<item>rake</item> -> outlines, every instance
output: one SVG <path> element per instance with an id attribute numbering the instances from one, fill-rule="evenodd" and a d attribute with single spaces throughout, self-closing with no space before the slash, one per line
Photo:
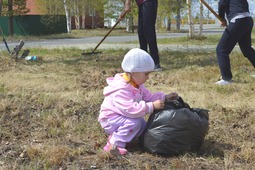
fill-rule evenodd
<path id="1" fill-rule="evenodd" d="M 82 55 L 93 54 L 100 53 L 102 52 L 95 52 L 97 49 L 106 38 L 112 31 L 119 23 L 122 19 L 123 18 L 119 18 L 115 24 L 114 25 L 102 39 L 93 50 L 92 52 L 82 53 Z M 122 15 L 125 16 L 125 14 L 129 11 L 124 11 L 126 12 Z"/>

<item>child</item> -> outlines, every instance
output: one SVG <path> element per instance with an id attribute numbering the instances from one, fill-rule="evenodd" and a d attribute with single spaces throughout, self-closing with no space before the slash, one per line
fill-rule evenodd
<path id="1" fill-rule="evenodd" d="M 107 143 L 104 147 L 105 152 L 109 152 L 112 150 L 117 149 L 118 152 L 123 155 L 127 154 L 129 152 L 125 149 L 126 143 L 131 142 L 135 138 L 139 137 L 143 132 L 146 126 L 146 122 L 144 119 L 145 115 L 153 113 L 154 110 L 163 109 L 165 100 L 170 100 L 178 98 L 178 94 L 174 92 L 166 95 L 166 94 L 159 92 L 152 94 L 149 90 L 145 88 L 144 83 L 149 79 L 149 75 L 154 69 L 155 65 L 153 60 L 151 56 L 146 52 L 138 48 L 134 48 L 136 49 L 132 49 L 125 55 L 121 65 L 125 73 L 119 73 L 112 77 L 107 78 L 107 82 L 108 86 L 104 88 L 103 95 L 104 93 L 105 98 L 101 106 L 100 114 L 98 120 L 105 131 L 109 135 Z"/>

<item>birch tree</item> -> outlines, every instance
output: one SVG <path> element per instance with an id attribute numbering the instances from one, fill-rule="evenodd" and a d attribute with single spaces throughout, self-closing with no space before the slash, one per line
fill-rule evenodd
<path id="1" fill-rule="evenodd" d="M 68 33 L 72 32 L 71 31 L 71 19 L 68 7 L 66 1 L 67 0 L 63 0 L 64 7 L 66 16 L 67 30 Z"/>
<path id="2" fill-rule="evenodd" d="M 192 16 L 191 5 L 191 1 L 190 0 L 186 0 L 187 8 L 188 19 L 189 29 L 189 35 L 188 33 L 189 37 L 190 38 L 194 38 L 194 25 Z"/>
<path id="3" fill-rule="evenodd" d="M 82 3 L 81 6 L 81 10 L 82 22 L 80 23 L 82 23 L 81 27 L 84 28 L 86 28 L 86 24 L 85 26 L 86 21 L 86 17 L 88 13 L 89 8 L 88 4 L 87 6 L 89 0 L 84 0 L 80 3 Z"/>
<path id="4" fill-rule="evenodd" d="M 129 32 L 130 32 L 134 33 L 134 24 L 135 26 L 134 22 L 138 22 L 138 8 L 135 2 L 134 2 L 130 5 L 132 5 L 131 10 L 132 8 L 131 12 L 127 13 L 129 14 L 126 14 L 125 18 L 126 22 L 126 31 Z"/>
<path id="5" fill-rule="evenodd" d="M 79 0 L 74 0 L 73 5 L 74 11 L 73 9 L 74 13 L 75 23 L 76 29 L 80 29 L 81 28 L 80 23 L 80 14 L 81 16 L 80 11 L 80 7 Z"/>

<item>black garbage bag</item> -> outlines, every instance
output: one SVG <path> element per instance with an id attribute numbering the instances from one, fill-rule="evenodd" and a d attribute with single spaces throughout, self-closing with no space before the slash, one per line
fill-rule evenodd
<path id="1" fill-rule="evenodd" d="M 141 142 L 144 147 L 146 151 L 156 154 L 163 155 L 176 155 L 184 153 L 198 150 L 202 145 L 209 128 L 209 119 L 208 110 L 196 108 L 190 108 L 188 104 L 184 102 L 181 97 L 179 99 L 174 101 L 168 102 L 163 110 L 157 111 L 149 117 L 146 129 L 141 137 Z"/>

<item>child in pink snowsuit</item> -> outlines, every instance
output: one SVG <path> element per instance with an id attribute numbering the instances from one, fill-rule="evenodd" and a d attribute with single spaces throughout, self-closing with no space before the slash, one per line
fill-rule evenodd
<path id="1" fill-rule="evenodd" d="M 117 149 L 121 155 L 127 154 L 128 151 L 125 149 L 126 143 L 130 142 L 135 138 L 139 137 L 143 132 L 146 126 L 146 122 L 144 119 L 145 115 L 153 113 L 154 110 L 163 109 L 165 100 L 171 100 L 178 97 L 178 94 L 173 92 L 167 95 L 161 92 L 152 93 L 147 89 L 145 88 L 144 84 L 149 78 L 149 74 L 154 71 L 155 65 L 153 60 L 151 56 L 146 52 L 138 48 L 134 48 L 136 49 L 132 49 L 125 55 L 121 65 L 125 73 L 119 73 L 112 77 L 107 78 L 107 82 L 108 86 L 104 88 L 103 93 L 105 97 L 103 102 L 101 106 L 100 114 L 98 120 L 105 132 L 109 135 L 107 143 L 104 148 L 105 151 L 108 152 L 113 149 Z"/>

